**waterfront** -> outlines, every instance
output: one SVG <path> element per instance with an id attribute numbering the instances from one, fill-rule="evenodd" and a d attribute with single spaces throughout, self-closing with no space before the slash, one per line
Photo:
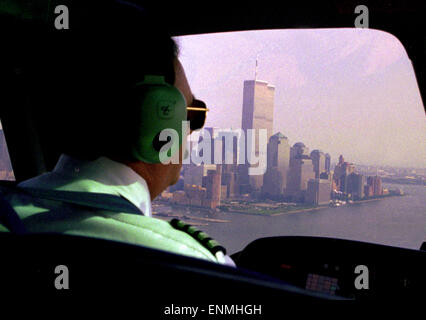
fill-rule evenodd
<path id="1" fill-rule="evenodd" d="M 280 215 L 255 215 L 220 212 L 209 214 L 195 210 L 183 214 L 198 218 L 216 219 L 229 221 L 223 222 L 203 221 L 199 227 L 221 243 L 228 249 L 229 253 L 233 253 L 243 248 L 250 242 L 261 237 L 288 235 L 321 236 L 349 239 L 390 245 L 408 248 L 418 249 L 422 242 L 426 240 L 426 186 L 410 186 L 402 186 L 407 195 L 402 197 L 392 197 L 376 201 L 357 203 L 340 207 L 327 207 L 309 211 L 284 213 Z M 385 185 L 395 189 L 396 185 L 387 184 Z M 172 213 L 179 214 L 174 208 Z"/>

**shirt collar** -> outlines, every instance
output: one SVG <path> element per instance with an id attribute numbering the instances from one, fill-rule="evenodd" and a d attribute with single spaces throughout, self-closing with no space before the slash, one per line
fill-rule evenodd
<path id="1" fill-rule="evenodd" d="M 85 184 L 84 190 L 73 190 L 76 191 L 84 191 L 106 193 L 119 195 L 123 197 L 140 209 L 145 216 L 152 217 L 151 208 L 151 202 L 150 193 L 146 181 L 131 168 L 121 163 L 112 160 L 106 157 L 99 157 L 98 159 L 91 161 L 77 159 L 64 154 L 60 158 L 53 171 L 58 174 L 70 176 L 76 179 L 89 180 L 97 182 L 95 185 Z"/>

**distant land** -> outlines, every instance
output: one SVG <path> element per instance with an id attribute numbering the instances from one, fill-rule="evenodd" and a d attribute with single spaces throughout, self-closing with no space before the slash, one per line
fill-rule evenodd
<path id="1" fill-rule="evenodd" d="M 13 170 L 11 164 L 8 151 L 4 134 L 2 129 L 0 129 L 0 180 L 14 180 Z"/>

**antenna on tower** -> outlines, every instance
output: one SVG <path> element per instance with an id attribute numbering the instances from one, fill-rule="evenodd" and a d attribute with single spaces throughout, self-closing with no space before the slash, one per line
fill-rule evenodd
<path id="1" fill-rule="evenodd" d="M 255 73 L 255 80 L 254 78 L 255 82 L 257 80 L 258 66 L 258 60 L 259 54 L 257 54 L 256 57 Z"/>

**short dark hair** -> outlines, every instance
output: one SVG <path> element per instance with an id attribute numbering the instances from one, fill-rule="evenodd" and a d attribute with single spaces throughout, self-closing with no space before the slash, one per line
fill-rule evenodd
<path id="1" fill-rule="evenodd" d="M 173 84 L 175 80 L 174 60 L 178 55 L 178 46 L 162 26 L 162 21 L 156 18 L 155 14 L 135 5 L 121 1 L 114 1 L 103 7 L 80 8 L 78 19 L 74 17 L 74 21 L 69 30 L 54 30 L 47 32 L 45 48 L 40 50 L 39 62 L 35 61 L 33 96 L 37 104 L 38 126 L 43 139 L 48 139 L 48 145 L 57 149 L 57 154 L 64 153 L 83 159 L 94 159 L 102 155 L 129 160 L 134 160 L 123 146 L 123 140 L 129 139 L 132 132 L 131 128 L 135 123 L 135 108 L 141 107 L 135 103 L 132 88 L 134 84 L 143 80 L 144 75 L 151 74 L 163 75 L 168 83 Z"/>

